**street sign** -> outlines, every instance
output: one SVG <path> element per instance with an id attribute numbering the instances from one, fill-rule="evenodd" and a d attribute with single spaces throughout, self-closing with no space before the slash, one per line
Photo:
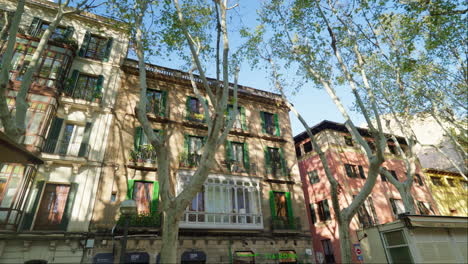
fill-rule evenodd
<path id="1" fill-rule="evenodd" d="M 362 251 L 361 246 L 358 242 L 357 244 L 353 244 L 355 253 L 357 255 L 357 259 L 360 261 L 363 261 Z"/>

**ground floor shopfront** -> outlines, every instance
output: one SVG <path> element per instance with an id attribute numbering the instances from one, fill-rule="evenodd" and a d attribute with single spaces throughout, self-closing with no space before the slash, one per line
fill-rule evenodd
<path id="1" fill-rule="evenodd" d="M 180 236 L 179 240 L 178 257 L 177 263 L 190 264 L 219 263 L 314 263 L 312 254 L 310 238 L 300 236 L 292 237 L 265 237 L 261 236 L 254 238 L 250 237 L 190 236 Z M 146 263 L 150 264 L 159 263 L 159 254 L 161 246 L 161 238 L 157 236 L 132 235 L 128 238 L 126 259 L 130 263 Z M 87 250 L 85 261 L 88 263 L 117 263 L 120 256 L 120 237 L 115 237 L 111 239 L 104 237 L 94 237 L 94 247 Z"/>

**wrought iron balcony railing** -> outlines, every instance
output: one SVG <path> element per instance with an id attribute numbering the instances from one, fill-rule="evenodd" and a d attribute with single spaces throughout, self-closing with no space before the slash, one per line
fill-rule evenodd
<path id="1" fill-rule="evenodd" d="M 79 143 L 70 142 L 65 140 L 60 140 L 46 139 L 42 152 L 46 153 L 55 154 L 66 156 L 87 157 L 89 153 L 89 144 L 85 142 Z"/>
<path id="2" fill-rule="evenodd" d="M 182 153 L 179 160 L 180 164 L 181 167 L 185 167 L 189 168 L 198 167 L 200 163 L 201 159 L 201 155 L 200 154 L 192 153 Z"/>
<path id="3" fill-rule="evenodd" d="M 232 229 L 263 229 L 263 224 L 262 215 L 242 212 L 236 213 L 219 213 L 201 212 L 189 211 L 187 210 L 182 217 L 180 224 L 181 228 L 209 228 Z"/>

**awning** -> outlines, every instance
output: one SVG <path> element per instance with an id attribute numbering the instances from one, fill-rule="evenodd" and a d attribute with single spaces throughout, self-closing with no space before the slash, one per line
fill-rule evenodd
<path id="1" fill-rule="evenodd" d="M 204 252 L 200 251 L 187 251 L 183 253 L 181 257 L 181 261 L 206 261 L 206 255 Z"/>
<path id="2" fill-rule="evenodd" d="M 10 163 L 33 164 L 42 164 L 44 163 L 40 158 L 33 154 L 29 151 L 23 146 L 15 142 L 9 137 L 4 133 L 0 131 L 0 163 Z"/>
<path id="3" fill-rule="evenodd" d="M 468 229 L 468 217 L 439 216 L 434 216 L 412 215 L 408 215 L 403 218 L 407 218 L 406 222 L 412 227 L 420 227 L 443 228 L 461 228 Z"/>

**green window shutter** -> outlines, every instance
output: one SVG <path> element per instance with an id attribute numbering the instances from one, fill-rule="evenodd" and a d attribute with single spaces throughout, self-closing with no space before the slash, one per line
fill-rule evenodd
<path id="1" fill-rule="evenodd" d="M 43 148 L 43 152 L 49 153 L 53 153 L 55 150 L 57 143 L 58 137 L 59 137 L 62 126 L 64 120 L 61 118 L 56 117 L 52 122 L 45 144 Z"/>
<path id="2" fill-rule="evenodd" d="M 359 168 L 359 172 L 360 176 L 362 179 L 366 179 L 366 176 L 362 166 L 360 165 L 357 167 Z"/>
<path id="3" fill-rule="evenodd" d="M 275 130 L 275 134 L 276 136 L 280 136 L 280 128 L 278 118 L 278 114 L 274 114 Z"/>
<path id="4" fill-rule="evenodd" d="M 160 140 L 163 141 L 164 139 L 164 130 L 159 130 L 158 132 Z"/>
<path id="5" fill-rule="evenodd" d="M 323 200 L 323 205 L 325 216 L 325 220 L 330 220 L 331 218 L 330 211 L 328 203 L 328 200 L 324 199 L 326 200 Z"/>
<path id="6" fill-rule="evenodd" d="M 284 176 L 288 176 L 288 169 L 286 161 L 284 157 L 283 149 L 281 148 L 279 149 L 280 159 L 283 174 Z"/>
<path id="7" fill-rule="evenodd" d="M 137 127 L 135 128 L 134 145 L 134 150 L 139 152 L 141 143 L 143 132 L 143 131 L 142 127 Z"/>
<path id="8" fill-rule="evenodd" d="M 70 26 L 66 27 L 66 30 L 64 35 L 65 39 L 72 39 L 73 37 L 74 32 L 74 28 L 73 26 Z"/>
<path id="9" fill-rule="evenodd" d="M 154 181 L 153 184 L 153 193 L 151 205 L 151 213 L 156 213 L 158 208 L 159 196 L 159 185 L 158 181 Z"/>
<path id="10" fill-rule="evenodd" d="M 25 213 L 21 227 L 21 230 L 27 231 L 31 229 L 32 223 L 42 194 L 44 185 L 46 183 L 43 181 L 38 181 L 36 185 L 37 190 L 38 190 L 32 206 L 30 210 L 29 211 Z"/>
<path id="11" fill-rule="evenodd" d="M 131 200 L 129 199 L 133 199 L 133 192 L 134 184 L 135 180 L 128 180 L 128 184 L 127 189 L 126 199 Z"/>
<path id="12" fill-rule="evenodd" d="M 162 91 L 161 93 L 161 97 L 160 110 L 159 114 L 161 117 L 165 117 L 166 115 L 166 109 L 167 95 L 167 91 Z"/>
<path id="13" fill-rule="evenodd" d="M 79 71 L 75 69 L 76 70 L 73 70 L 70 78 L 68 82 L 66 83 L 65 88 L 65 92 L 66 94 L 71 96 L 72 95 L 76 85 L 79 75 L 80 72 Z"/>
<path id="14" fill-rule="evenodd" d="M 85 34 L 84 39 L 79 51 L 78 56 L 83 57 L 84 57 L 85 54 L 89 44 L 91 38 L 91 34 L 88 30 Z"/>
<path id="15" fill-rule="evenodd" d="M 243 158 L 244 166 L 247 171 L 249 171 L 250 168 L 249 155 L 248 143 L 246 142 L 244 142 L 243 147 Z"/>
<path id="16" fill-rule="evenodd" d="M 287 207 L 287 213 L 289 221 L 290 227 L 293 228 L 294 228 L 294 223 L 295 225 L 294 219 L 292 203 L 291 198 L 290 192 L 285 192 L 286 203 Z"/>
<path id="17" fill-rule="evenodd" d="M 189 153 L 189 149 L 190 143 L 189 135 L 187 134 L 185 134 L 184 137 L 184 153 L 187 154 Z"/>
<path id="18" fill-rule="evenodd" d="M 277 219 L 276 210 L 274 195 L 274 191 L 270 191 L 269 194 L 270 201 L 270 205 L 272 220 L 276 220 Z"/>
<path id="19" fill-rule="evenodd" d="M 265 169 L 267 174 L 271 174 L 272 170 L 271 172 L 271 162 L 270 155 L 268 147 L 265 147 L 264 151 L 265 165 Z"/>
<path id="20" fill-rule="evenodd" d="M 78 188 L 78 183 L 71 183 L 71 184 L 70 188 L 65 207 L 62 219 L 60 224 L 60 229 L 64 231 L 66 231 L 70 220 L 74 202 Z"/>
<path id="21" fill-rule="evenodd" d="M 225 145 L 226 155 L 226 160 L 228 170 L 229 172 L 231 168 L 230 163 L 233 159 L 232 142 L 227 140 L 226 141 Z"/>
<path id="22" fill-rule="evenodd" d="M 88 122 L 86 124 L 83 136 L 78 155 L 79 157 L 83 157 L 87 154 L 87 150 L 88 148 L 90 135 L 92 123 Z"/>
<path id="23" fill-rule="evenodd" d="M 28 30 L 28 34 L 32 36 L 36 37 L 37 32 L 42 22 L 42 20 L 40 18 L 36 17 L 34 17 L 31 24 L 30 25 Z"/>
<path id="24" fill-rule="evenodd" d="M 110 57 L 111 51 L 112 49 L 113 39 L 112 37 L 108 39 L 106 46 L 106 48 L 103 59 L 104 62 L 108 62 Z"/>
<path id="25" fill-rule="evenodd" d="M 247 131 L 246 117 L 245 113 L 245 109 L 244 107 L 240 107 L 241 122 L 242 130 Z"/>
<path id="26" fill-rule="evenodd" d="M 265 120 L 264 112 L 260 112 L 261 122 L 262 132 L 265 133 L 266 133 Z"/>
<path id="27" fill-rule="evenodd" d="M 103 75 L 99 75 L 98 78 L 97 83 L 95 88 L 95 92 L 97 93 L 101 93 L 102 91 L 104 81 L 104 77 Z"/>

